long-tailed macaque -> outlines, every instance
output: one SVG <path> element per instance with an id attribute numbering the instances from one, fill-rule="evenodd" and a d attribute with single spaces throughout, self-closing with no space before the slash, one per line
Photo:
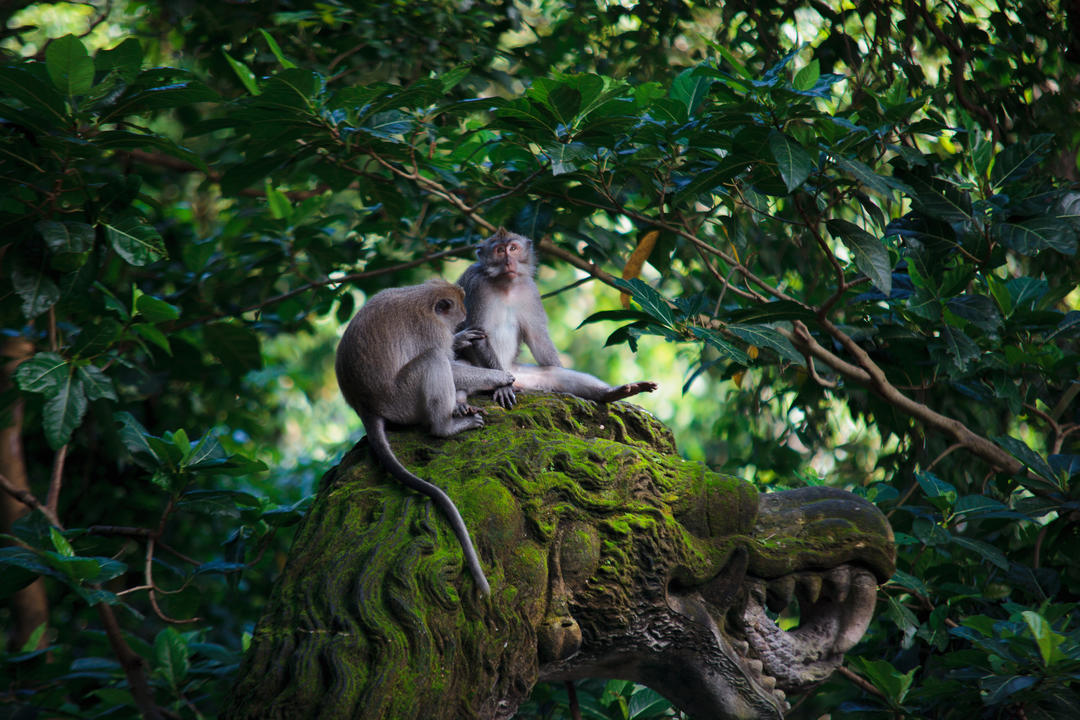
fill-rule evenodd
<path id="1" fill-rule="evenodd" d="M 459 351 L 460 356 L 476 366 L 510 371 L 515 377 L 514 386 L 497 388 L 494 393 L 495 400 L 508 408 L 515 401 L 513 390 L 529 389 L 562 392 L 601 402 L 609 402 L 657 389 L 656 382 L 642 381 L 613 387 L 592 375 L 564 368 L 548 333 L 547 318 L 535 280 L 536 260 L 532 240 L 500 228 L 477 249 L 478 260 L 465 271 L 457 283 L 465 290 L 466 328 L 482 330 L 487 339 L 479 338 Z M 523 341 L 536 359 L 537 365 L 523 365 L 516 362 Z"/>
<path id="2" fill-rule="evenodd" d="M 337 349 L 335 368 L 339 386 L 347 402 L 358 412 L 366 430 L 374 456 L 399 482 L 431 498 L 448 519 L 463 548 L 467 564 L 481 592 L 489 595 L 489 587 L 464 523 L 453 501 L 439 488 L 409 472 L 393 454 L 386 436 L 386 423 L 424 426 L 435 436 L 444 437 L 485 425 L 479 410 L 464 403 L 463 394 L 509 387 L 515 378 L 504 370 L 475 367 L 453 359 L 454 347 L 467 349 L 484 338 L 482 332 L 475 330 L 454 334 L 454 330 L 465 318 L 462 289 L 439 278 L 425 284 L 384 290 L 369 298 L 350 322 Z"/>

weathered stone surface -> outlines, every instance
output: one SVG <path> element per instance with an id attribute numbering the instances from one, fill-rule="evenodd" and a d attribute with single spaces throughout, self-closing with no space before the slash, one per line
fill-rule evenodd
<path id="1" fill-rule="evenodd" d="M 686 711 L 700 718 L 781 718 L 785 704 L 782 691 L 800 690 L 828 675 L 864 630 L 872 612 L 876 583 L 892 574 L 894 548 L 887 522 L 870 504 L 848 493 L 818 487 L 760 497 L 754 486 L 678 458 L 670 432 L 644 411 L 624 402 L 605 406 L 567 396 L 524 395 L 512 411 L 488 407 L 488 427 L 441 441 L 412 431 L 391 434 L 394 450 L 410 469 L 444 488 L 461 509 L 492 586 L 491 598 L 480 597 L 464 567 L 456 538 L 428 500 L 399 486 L 373 465 L 362 440 L 326 478 L 296 540 L 240 672 L 227 718 L 462 719 L 511 717 L 537 680 L 598 676 L 638 680 L 657 689 Z M 784 633 L 772 623 L 763 606 L 780 608 L 794 596 L 802 610 L 799 629 Z"/>

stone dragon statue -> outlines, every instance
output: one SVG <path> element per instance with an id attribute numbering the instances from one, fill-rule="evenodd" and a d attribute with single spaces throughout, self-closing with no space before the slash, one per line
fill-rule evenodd
<path id="1" fill-rule="evenodd" d="M 301 527 L 265 614 L 258 624 L 224 717 L 233 720 L 315 718 L 460 720 L 511 718 L 537 681 L 598 677 L 630 679 L 653 688 L 695 719 L 751 720 L 782 719 L 791 693 L 805 692 L 828 676 L 868 628 L 878 585 L 893 573 L 896 547 L 887 521 L 873 505 L 850 493 L 822 486 L 761 494 L 750 484 L 678 458 L 671 433 L 645 412 L 627 403 L 599 405 L 567 396 L 525 395 L 512 412 L 490 407 L 487 428 L 440 441 L 415 432 L 396 433 L 391 440 L 403 463 L 449 492 L 470 529 L 492 588 L 490 599 L 476 593 L 454 535 L 429 501 L 389 480 L 374 463 L 363 440 L 324 478 L 318 497 Z"/>

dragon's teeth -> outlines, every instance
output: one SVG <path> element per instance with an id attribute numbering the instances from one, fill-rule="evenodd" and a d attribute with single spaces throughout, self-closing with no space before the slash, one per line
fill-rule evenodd
<path id="1" fill-rule="evenodd" d="M 791 600 L 794 594 L 796 581 L 793 576 L 788 575 L 774 580 L 769 583 L 767 587 L 767 605 L 769 609 L 775 612 L 779 612 L 783 610 Z"/>
<path id="2" fill-rule="evenodd" d="M 798 581 L 798 585 L 806 599 L 812 604 L 817 602 L 820 597 L 823 583 L 822 578 L 817 574 L 807 573 L 800 576 Z"/>
<path id="3" fill-rule="evenodd" d="M 844 602 L 847 597 L 851 582 L 851 569 L 847 566 L 839 566 L 829 571 L 825 576 L 826 586 L 831 596 L 838 602 Z"/>

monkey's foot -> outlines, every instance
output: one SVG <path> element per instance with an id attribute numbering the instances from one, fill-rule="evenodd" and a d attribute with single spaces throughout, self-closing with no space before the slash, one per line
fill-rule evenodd
<path id="1" fill-rule="evenodd" d="M 508 409 L 512 407 L 516 401 L 516 397 L 511 383 L 500 387 L 496 388 L 493 392 L 493 398 L 501 407 Z"/>
<path id="2" fill-rule="evenodd" d="M 482 415 L 483 411 L 481 408 L 464 403 L 460 403 L 455 406 L 453 413 L 453 417 L 464 417 L 474 415 Z"/>
<path id="3" fill-rule="evenodd" d="M 602 402 L 611 402 L 635 395 L 644 392 L 653 392 L 658 388 L 658 384 L 650 381 L 640 381 L 642 382 L 629 383 L 613 388 L 604 395 L 601 399 Z"/>

